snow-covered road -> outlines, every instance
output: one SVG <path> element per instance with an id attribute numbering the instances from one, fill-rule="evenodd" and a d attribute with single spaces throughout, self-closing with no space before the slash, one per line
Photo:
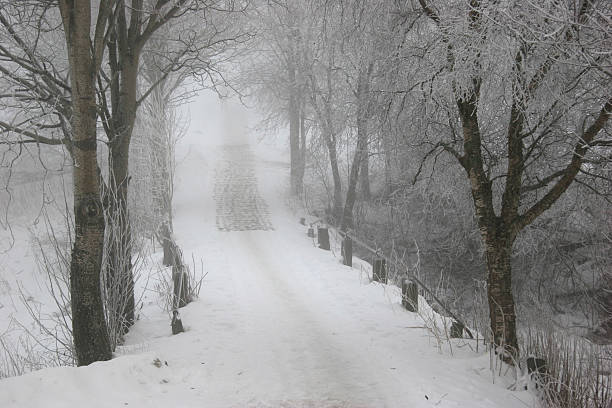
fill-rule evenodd
<path id="1" fill-rule="evenodd" d="M 453 355 L 438 349 L 436 340 L 425 328 L 419 315 L 402 310 L 398 288 L 369 282 L 367 267 L 346 268 L 333 253 L 316 248 L 298 221 L 300 214 L 292 213 L 287 204 L 288 167 L 272 150 L 242 146 L 191 147 L 179 164 L 176 203 L 175 233 L 187 259 L 194 259 L 198 270 L 201 259 L 207 274 L 198 300 L 181 310 L 186 332 L 171 337 L 168 316 L 157 307 L 157 293 L 147 292 L 139 320 L 114 360 L 80 368 L 49 369 L 0 382 L 0 407 L 9 407 L 245 407 L 326 408 L 337 407 L 508 407 L 532 406 L 527 393 L 506 391 L 504 383 L 492 384 L 488 355 L 475 355 L 466 343 L 455 344 Z"/>

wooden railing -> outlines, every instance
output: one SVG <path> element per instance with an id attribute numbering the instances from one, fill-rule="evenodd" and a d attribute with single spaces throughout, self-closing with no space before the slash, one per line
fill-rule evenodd
<path id="1" fill-rule="evenodd" d="M 404 278 L 401 282 L 402 294 L 402 305 L 411 312 L 418 312 L 418 293 L 417 286 L 428 298 L 437 303 L 440 307 L 453 321 L 450 332 L 451 337 L 462 337 L 463 330 L 471 339 L 475 338 L 460 317 L 452 311 L 449 306 L 436 295 L 416 274 L 415 268 L 410 268 L 402 262 L 397 261 L 386 255 L 381 248 L 374 247 L 360 239 L 353 231 L 345 232 L 329 226 L 320 220 L 316 220 L 310 223 L 310 229 L 314 225 L 318 226 L 318 231 L 317 235 L 320 248 L 329 250 L 329 229 L 334 230 L 342 239 L 341 251 L 343 259 L 343 263 L 348 266 L 352 266 L 352 253 L 353 243 L 374 255 L 373 266 L 373 280 L 378 281 L 383 283 L 387 283 L 386 265 L 392 265 L 395 269 L 403 272 Z"/>

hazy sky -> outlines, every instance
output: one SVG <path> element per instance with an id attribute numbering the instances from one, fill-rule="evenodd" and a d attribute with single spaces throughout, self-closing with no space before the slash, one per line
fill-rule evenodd
<path id="1" fill-rule="evenodd" d="M 180 109 L 190 119 L 189 130 L 180 144 L 187 145 L 194 144 L 198 145 L 239 144 L 247 143 L 254 135 L 249 136 L 249 129 L 255 126 L 257 121 L 254 113 L 243 106 L 237 98 L 227 98 L 221 99 L 212 91 L 203 90 L 189 104 L 183 105 Z"/>

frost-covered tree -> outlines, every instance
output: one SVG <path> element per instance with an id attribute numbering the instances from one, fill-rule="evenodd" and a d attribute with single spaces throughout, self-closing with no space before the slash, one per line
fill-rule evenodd
<path id="1" fill-rule="evenodd" d="M 340 19 L 341 4 L 324 4 L 313 0 L 311 16 L 315 32 L 314 41 L 307 51 L 306 74 L 309 90 L 309 105 L 312 109 L 318 132 L 318 141 L 325 147 L 332 175 L 333 189 L 330 215 L 336 223 L 342 219 L 343 205 L 343 183 L 340 169 L 339 146 L 340 138 L 346 127 L 347 114 L 343 107 L 345 89 L 343 85 L 339 62 L 342 57 L 340 46 L 342 37 L 337 23 Z"/>
<path id="2" fill-rule="evenodd" d="M 388 45 L 390 34 L 388 24 L 392 7 L 375 1 L 362 0 L 349 3 L 341 10 L 338 28 L 341 34 L 340 47 L 343 58 L 339 59 L 338 64 L 346 90 L 342 94 L 348 109 L 348 132 L 355 135 L 354 150 L 349 166 L 347 186 L 342 215 L 339 223 L 342 230 L 347 231 L 354 228 L 353 213 L 354 206 L 357 199 L 358 184 L 360 180 L 361 195 L 364 200 L 368 200 L 371 194 L 369 180 L 369 153 L 373 142 L 376 106 L 379 101 L 373 88 L 380 86 L 376 81 L 382 74 L 382 70 L 386 69 L 386 61 L 393 50 Z"/>
<path id="3" fill-rule="evenodd" d="M 0 26 L 4 38 L 0 50 L 0 68 L 3 74 L 0 101 L 9 108 L 10 121 L 1 116 L 2 144 L 11 149 L 28 144 L 65 145 L 74 160 L 74 206 L 76 235 L 71 274 L 74 332 L 78 363 L 85 364 L 108 357 L 111 353 L 103 350 L 105 336 L 99 334 L 103 327 L 97 319 L 103 312 L 102 304 L 98 302 L 100 271 L 105 241 L 108 254 L 106 267 L 109 273 L 125 281 L 127 301 L 121 317 L 127 327 L 134 321 L 133 282 L 131 267 L 131 232 L 127 207 L 129 177 L 128 172 L 130 139 L 138 107 L 158 84 L 154 83 L 141 93 L 138 86 L 140 59 L 145 46 L 158 30 L 172 20 L 185 22 L 173 34 L 174 47 L 168 50 L 162 64 L 162 78 L 174 71 L 184 70 L 201 79 L 214 80 L 221 76 L 218 61 L 228 57 L 219 55 L 242 37 L 240 27 L 228 21 L 247 4 L 241 1 L 237 7 L 233 1 L 126 1 L 104 0 L 97 3 L 68 1 L 52 2 L 51 1 L 0 2 Z M 109 148 L 108 166 L 101 165 L 97 156 L 97 123 L 103 124 Z M 106 166 L 110 169 L 105 185 L 101 172 Z M 66 48 L 61 47 L 58 38 L 65 38 Z M 111 227 L 105 230 L 104 216 Z M 73 100 L 82 91 L 82 100 Z M 99 197 L 103 185 L 104 201 Z M 88 75 L 94 75 L 92 84 Z"/>
<path id="4" fill-rule="evenodd" d="M 307 117 L 306 104 L 308 89 L 305 74 L 305 65 L 306 51 L 312 39 L 312 19 L 310 15 L 310 3 L 296 0 L 283 0 L 271 2 L 258 2 L 251 14 L 251 24 L 257 33 L 255 43 L 259 45 L 245 56 L 246 63 L 240 67 L 242 80 L 241 88 L 256 96 L 260 110 L 268 115 L 267 121 L 274 125 L 289 125 L 290 174 L 291 192 L 301 196 L 305 169 Z"/>
<path id="5" fill-rule="evenodd" d="M 554 1 L 488 2 L 473 0 L 466 2 L 418 1 L 430 24 L 422 40 L 431 44 L 422 69 L 435 74 L 429 82 L 430 94 L 423 98 L 436 113 L 436 122 L 449 124 L 443 138 L 433 140 L 434 147 L 448 152 L 457 159 L 470 183 L 475 213 L 484 245 L 488 272 L 487 285 L 491 331 L 494 344 L 506 351 L 504 358 L 509 361 L 518 353 L 515 304 L 513 295 L 511 257 L 514 245 L 521 232 L 558 201 L 573 182 L 588 183 L 603 177 L 602 168 L 609 162 L 612 142 L 608 120 L 612 112 L 612 96 L 609 85 L 611 72 L 609 2 L 593 0 L 561 2 Z"/>
<path id="6" fill-rule="evenodd" d="M 173 232 L 172 202 L 174 187 L 175 155 L 175 145 L 183 134 L 186 126 L 186 119 L 179 114 L 177 107 L 189 96 L 183 86 L 188 79 L 189 72 L 175 71 L 166 76 L 161 65 L 167 53 L 163 50 L 172 45 L 167 41 L 168 35 L 163 34 L 151 41 L 151 51 L 144 55 L 142 69 L 142 88 L 147 89 L 153 84 L 157 84 L 143 103 L 135 127 L 133 148 L 136 158 L 132 163 L 130 171 L 134 175 L 133 188 L 136 196 L 132 201 L 139 227 L 145 234 L 156 236 L 161 240 Z"/>
<path id="7" fill-rule="evenodd" d="M 108 69 L 100 72 L 99 82 L 100 110 L 102 122 L 108 139 L 109 155 L 109 187 L 105 197 L 109 209 L 110 235 L 109 273 L 124 280 L 126 287 L 133 288 L 131 257 L 132 249 L 132 234 L 128 212 L 129 160 L 130 145 L 138 108 L 168 74 L 180 69 L 187 70 L 193 75 L 204 75 L 215 80 L 218 73 L 216 58 L 220 52 L 238 41 L 243 35 L 231 19 L 243 9 L 244 5 L 231 1 L 180 0 L 175 2 L 135 0 L 128 2 L 118 2 L 114 7 L 115 22 L 109 29 L 105 44 L 108 55 Z M 166 31 L 173 35 L 173 47 L 167 47 L 163 60 L 159 59 L 161 74 L 159 79 L 139 94 L 139 79 L 142 56 L 148 44 L 159 30 L 171 21 L 181 29 Z M 127 327 L 134 323 L 134 296 L 133 289 L 127 292 L 128 299 L 123 318 Z"/>

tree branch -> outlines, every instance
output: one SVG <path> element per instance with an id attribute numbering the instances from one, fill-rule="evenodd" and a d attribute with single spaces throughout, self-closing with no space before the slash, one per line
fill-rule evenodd
<path id="1" fill-rule="evenodd" d="M 607 122 L 612 112 L 612 98 L 610 98 L 601 109 L 597 118 L 583 134 L 582 138 L 578 141 L 574 149 L 574 153 L 570 162 L 563 171 L 563 175 L 551 189 L 537 202 L 522 215 L 517 218 L 513 225 L 514 232 L 517 233 L 525 227 L 530 224 L 541 214 L 553 205 L 561 195 L 565 192 L 576 177 L 584 160 L 585 155 L 594 139 Z"/>
<path id="2" fill-rule="evenodd" d="M 49 145 L 59 145 L 66 144 L 66 139 L 58 139 L 41 136 L 36 133 L 19 127 L 13 126 L 3 121 L 0 121 L 0 128 L 4 129 L 4 132 L 11 132 L 16 133 L 29 138 L 32 140 L 10 141 L 4 141 L 0 142 L 0 144 L 7 144 L 30 143 L 37 143 Z"/>

